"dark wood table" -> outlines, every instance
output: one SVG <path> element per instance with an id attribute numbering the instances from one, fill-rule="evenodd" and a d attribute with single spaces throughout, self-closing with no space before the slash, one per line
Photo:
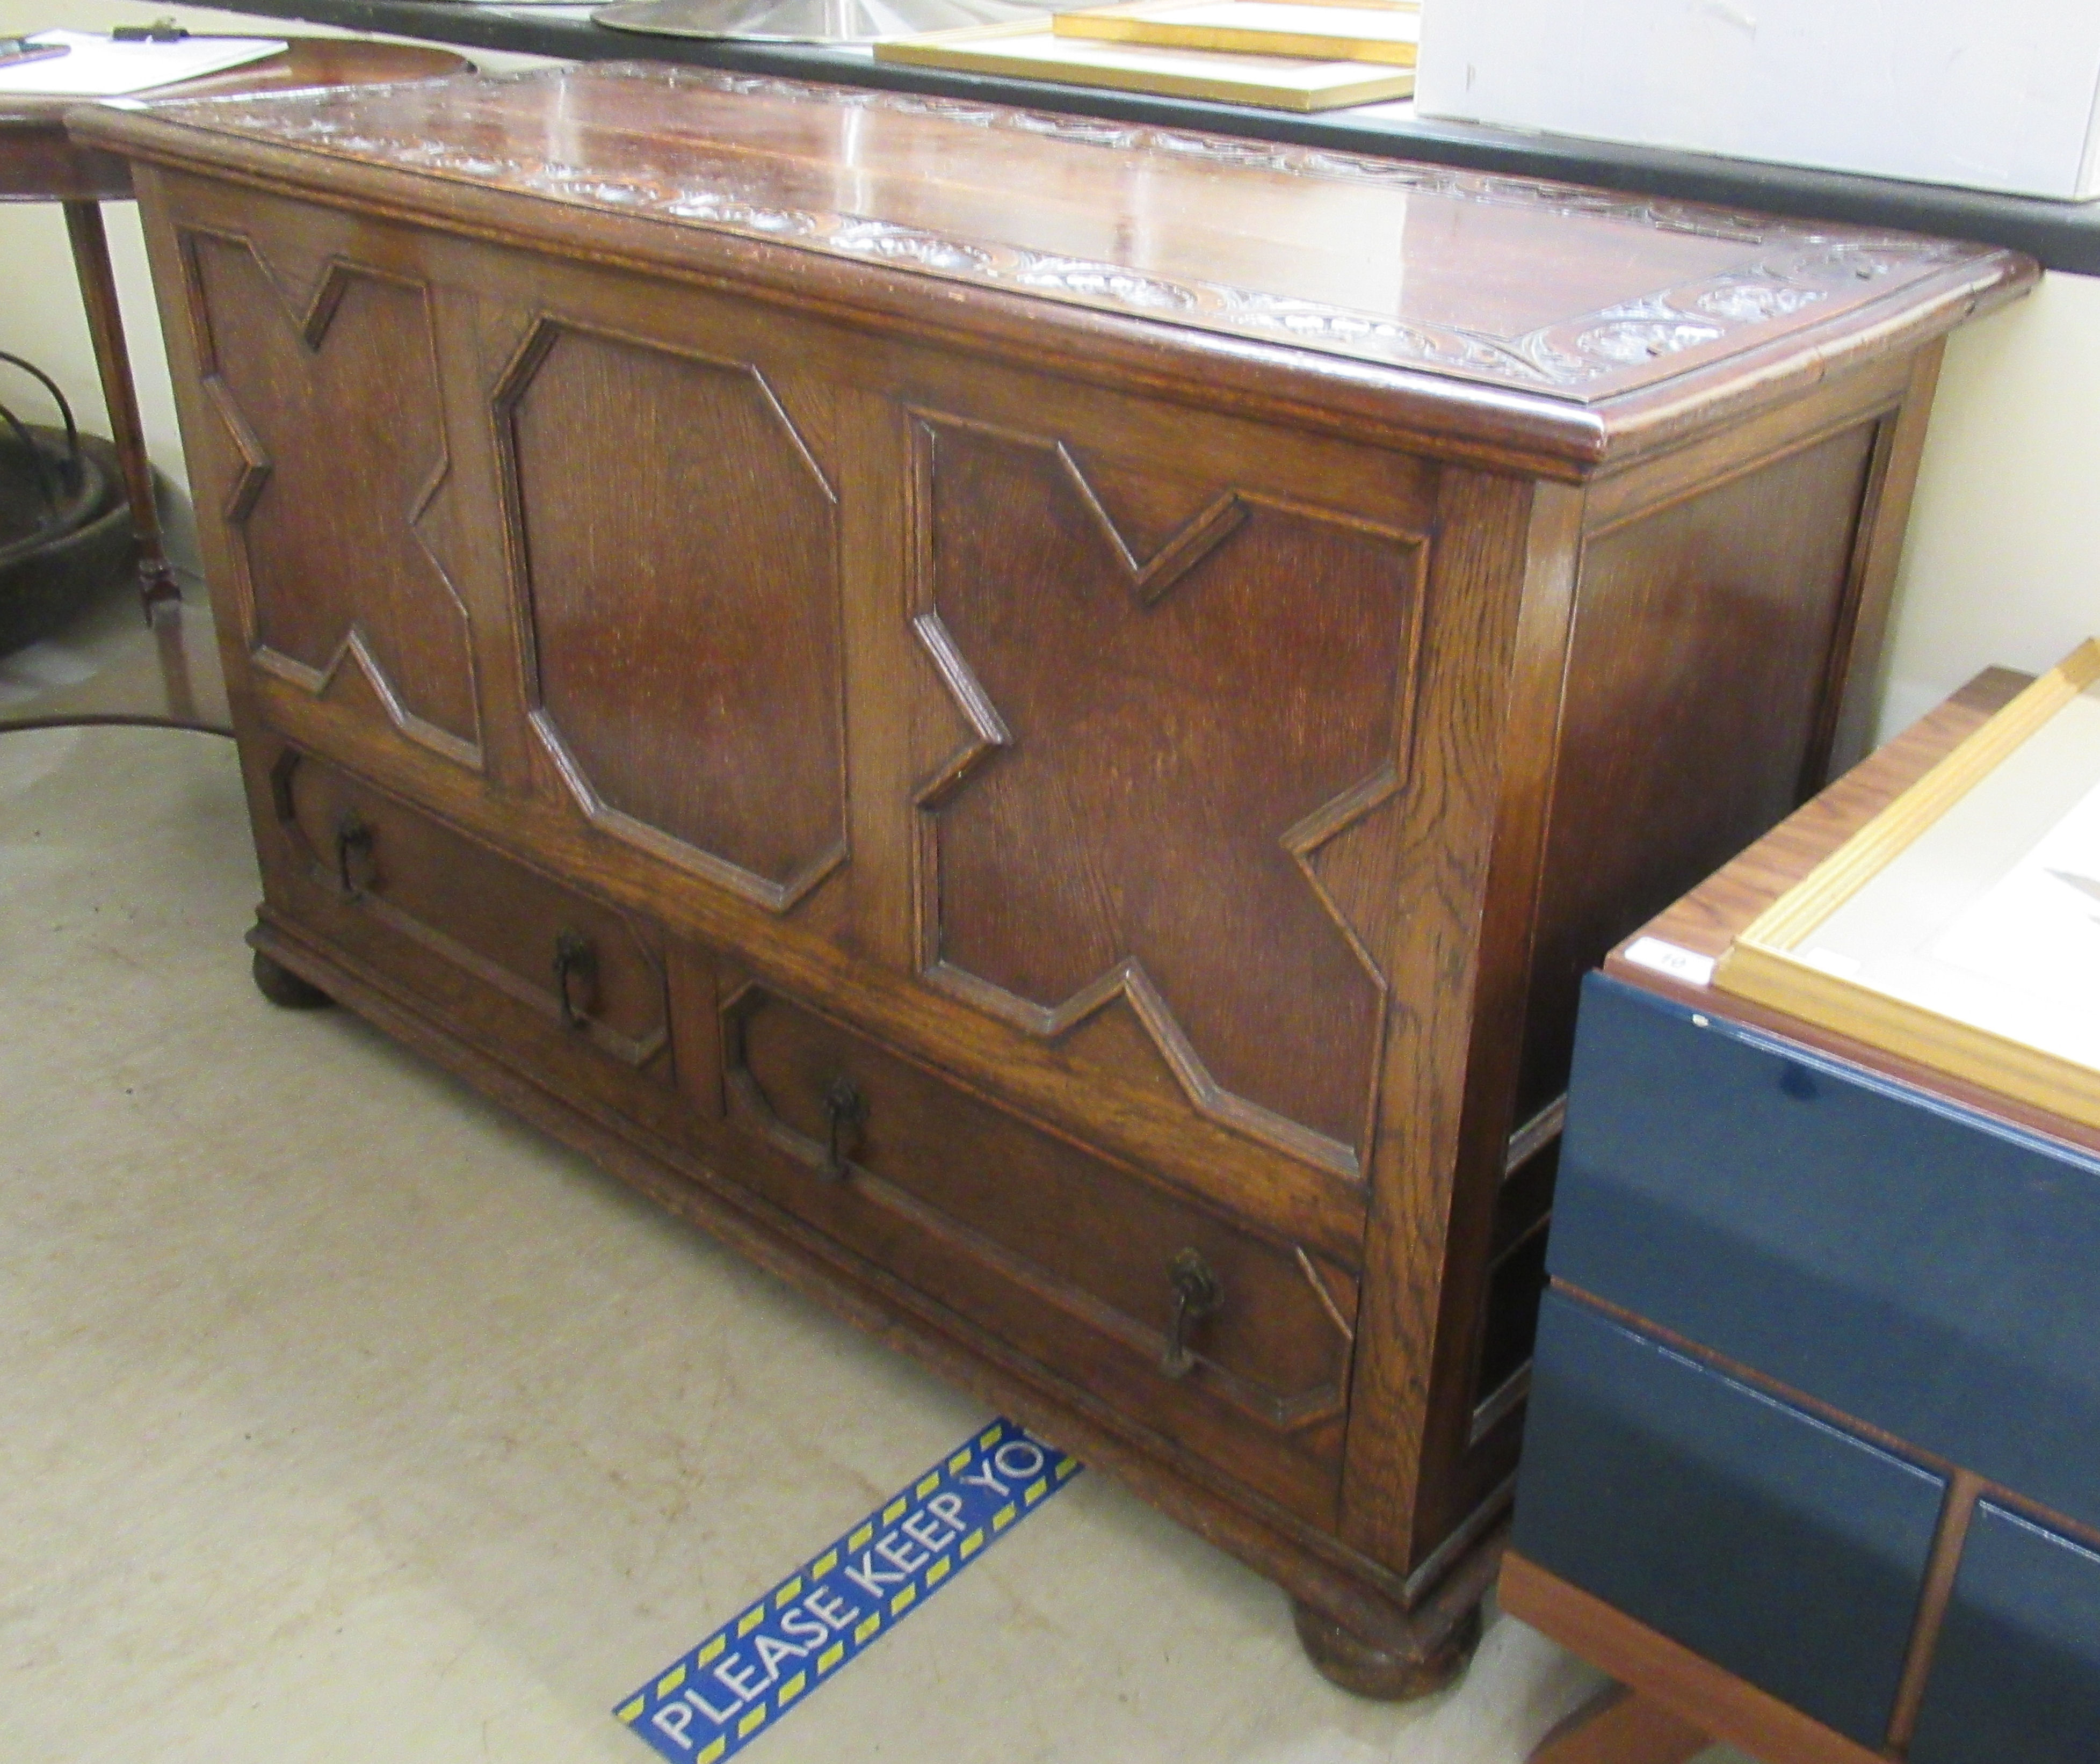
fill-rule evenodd
<path id="1" fill-rule="evenodd" d="M 76 97 L 0 94 L 0 201 L 62 202 L 136 542 L 139 586 L 145 614 L 144 629 L 90 609 L 73 636 L 93 671 L 91 677 L 0 711 L 0 730 L 76 722 L 142 722 L 232 732 L 204 603 L 187 606 L 166 558 L 99 204 L 132 198 L 130 165 L 121 158 L 69 140 L 64 115 L 83 102 Z M 431 78 L 472 70 L 472 63 L 450 51 L 351 39 L 293 38 L 280 54 L 212 76 L 153 90 L 153 99 L 206 97 Z"/>

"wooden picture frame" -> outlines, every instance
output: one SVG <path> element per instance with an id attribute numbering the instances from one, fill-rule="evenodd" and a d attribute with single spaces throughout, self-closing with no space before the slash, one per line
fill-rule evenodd
<path id="1" fill-rule="evenodd" d="M 1273 55 L 1260 56 L 1057 35 L 1048 17 L 878 41 L 873 50 L 877 60 L 1311 112 L 1408 97 L 1414 90 L 1414 69 L 1356 61 L 1315 61 Z"/>
<path id="2" fill-rule="evenodd" d="M 1123 3 L 1059 12 L 1052 16 L 1052 33 L 1059 37 L 1333 62 L 1360 62 L 1411 68 L 1417 64 L 1420 15 L 1418 8 L 1388 0 L 1123 0 Z"/>
<path id="3" fill-rule="evenodd" d="M 2100 640 L 2090 640 L 2029 686 L 1744 929 L 1719 959 L 1714 986 L 2088 1126 L 2100 1127 L 2100 1016 L 2079 1002 L 2100 954 L 2100 880 L 2062 867 L 2053 853 L 2094 842 L 2100 827 Z"/>

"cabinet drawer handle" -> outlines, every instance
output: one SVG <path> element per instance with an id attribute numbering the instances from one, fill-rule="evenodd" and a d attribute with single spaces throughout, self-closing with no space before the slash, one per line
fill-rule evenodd
<path id="1" fill-rule="evenodd" d="M 1224 1299 L 1221 1281 L 1194 1248 L 1185 1248 L 1175 1255 L 1168 1268 L 1174 1294 L 1174 1310 L 1166 1349 L 1161 1361 L 1161 1370 L 1168 1378 L 1185 1377 L 1195 1364 L 1195 1356 L 1187 1343 L 1191 1327 L 1220 1310 Z"/>
<path id="2" fill-rule="evenodd" d="M 347 809 L 338 818 L 335 837 L 336 874 L 342 893 L 351 899 L 360 898 L 370 880 L 370 861 L 375 840 L 374 831 L 354 809 Z M 366 873 L 362 880 L 353 875 L 353 858 L 358 860 Z"/>
<path id="3" fill-rule="evenodd" d="M 848 1160 L 857 1148 L 869 1108 L 864 1096 L 849 1078 L 842 1075 L 833 1079 L 823 1092 L 823 1105 L 828 1123 L 826 1158 L 823 1173 L 827 1180 L 838 1181 L 847 1174 Z"/>
<path id="4" fill-rule="evenodd" d="M 576 1003 L 571 980 L 581 980 L 586 992 L 586 1007 L 589 1001 L 587 994 L 597 972 L 596 956 L 591 944 L 580 934 L 566 929 L 557 933 L 554 964 L 554 981 L 562 1023 L 571 1030 L 580 1030 L 588 1027 L 588 1017 Z"/>

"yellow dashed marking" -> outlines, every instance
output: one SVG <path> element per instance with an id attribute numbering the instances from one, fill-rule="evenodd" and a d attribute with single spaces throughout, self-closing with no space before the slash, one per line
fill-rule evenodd
<path id="1" fill-rule="evenodd" d="M 940 1480 L 938 1472 L 928 1475 L 915 1485 L 915 1493 L 917 1496 L 923 1497 L 931 1493 L 938 1487 Z"/>
<path id="2" fill-rule="evenodd" d="M 809 1676 L 805 1671 L 798 1674 L 782 1686 L 777 1700 L 779 1705 L 783 1707 L 801 1694 L 806 1687 Z"/>
<path id="3" fill-rule="evenodd" d="M 827 1672 L 839 1664 L 845 1656 L 845 1650 L 844 1643 L 835 1643 L 818 1656 L 818 1669 L 820 1674 Z"/>
<path id="4" fill-rule="evenodd" d="M 966 1560 L 983 1547 L 985 1538 L 982 1530 L 977 1530 L 970 1533 L 962 1544 L 960 1553 L 961 1559 Z"/>
<path id="5" fill-rule="evenodd" d="M 767 1718 L 768 1710 L 761 1706 L 752 1710 L 739 1723 L 737 1732 L 739 1739 L 748 1736 L 762 1725 Z"/>
<path id="6" fill-rule="evenodd" d="M 880 1629 L 881 1618 L 880 1612 L 870 1616 L 858 1625 L 854 1632 L 855 1642 L 863 1643 Z"/>
<path id="7" fill-rule="evenodd" d="M 1000 1427 L 995 1423 L 979 1435 L 977 1442 L 979 1446 L 988 1447 L 999 1439 L 1000 1432 Z"/>
<path id="8" fill-rule="evenodd" d="M 908 1501 L 905 1498 L 900 1497 L 889 1505 L 882 1512 L 882 1523 L 885 1525 L 890 1524 L 907 1510 Z"/>
<path id="9" fill-rule="evenodd" d="M 873 1536 L 875 1528 L 871 1523 L 859 1527 L 849 1535 L 847 1543 L 848 1549 L 857 1549 L 866 1544 Z"/>
<path id="10" fill-rule="evenodd" d="M 917 1596 L 917 1589 L 908 1586 L 899 1592 L 892 1601 L 890 1609 L 892 1616 L 899 1615 L 906 1610 L 915 1602 Z"/>
<path id="11" fill-rule="evenodd" d="M 723 1756 L 726 1749 L 726 1737 L 721 1737 L 716 1740 L 697 1755 L 695 1764 L 713 1764 Z"/>
<path id="12" fill-rule="evenodd" d="M 722 1652 L 726 1646 L 726 1638 L 718 1635 L 704 1647 L 695 1656 L 695 1667 L 704 1665 Z"/>
<path id="13" fill-rule="evenodd" d="M 1070 1457 L 1066 1457 L 1060 1461 L 1055 1472 L 1057 1478 L 1061 1481 L 1067 1479 L 1079 1470 L 1080 1466 L 1079 1461 Z"/>
<path id="14" fill-rule="evenodd" d="M 799 1575 L 786 1582 L 774 1595 L 774 1603 L 776 1609 L 785 1606 L 801 1593 L 805 1582 Z"/>
<path id="15" fill-rule="evenodd" d="M 687 1674 L 687 1668 L 682 1663 L 659 1680 L 655 1692 L 659 1697 L 668 1695 L 685 1682 Z"/>
<path id="16" fill-rule="evenodd" d="M 1048 1481 L 1047 1478 L 1039 1480 L 1026 1489 L 1024 1497 L 1025 1504 L 1032 1506 L 1047 1494 L 1048 1488 Z"/>
<path id="17" fill-rule="evenodd" d="M 638 1718 L 645 1706 L 646 1700 L 638 1696 L 620 1709 L 617 1713 L 616 1718 L 624 1722 L 631 1722 Z"/>
<path id="18" fill-rule="evenodd" d="M 928 1570 L 925 1578 L 927 1586 L 929 1590 L 946 1578 L 951 1571 L 952 1564 L 947 1558 L 942 1556 Z"/>
<path id="19" fill-rule="evenodd" d="M 946 1467 L 951 1472 L 958 1472 L 969 1462 L 971 1453 L 967 1448 L 953 1455 L 948 1461 Z"/>
<path id="20" fill-rule="evenodd" d="M 738 1621 L 736 1633 L 740 1638 L 757 1627 L 763 1620 L 764 1608 L 762 1604 L 746 1612 Z"/>
<path id="21" fill-rule="evenodd" d="M 812 1564 L 809 1572 L 812 1579 L 821 1579 L 836 1566 L 839 1559 L 839 1552 L 835 1549 L 827 1552 Z"/>
<path id="22" fill-rule="evenodd" d="M 1010 1503 L 1000 1510 L 994 1517 L 992 1528 L 995 1532 L 1002 1530 L 1012 1523 L 1017 1515 L 1017 1508 Z"/>

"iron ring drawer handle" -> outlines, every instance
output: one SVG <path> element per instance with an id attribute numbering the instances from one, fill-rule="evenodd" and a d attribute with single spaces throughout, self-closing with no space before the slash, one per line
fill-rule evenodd
<path id="1" fill-rule="evenodd" d="M 588 1027 L 589 1018 L 576 1003 L 572 980 L 580 979 L 588 990 L 597 973 L 595 951 L 585 938 L 573 931 L 563 930 L 557 935 L 554 962 L 554 978 L 562 1020 L 566 1028 L 578 1031 Z"/>
<path id="2" fill-rule="evenodd" d="M 849 1078 L 840 1076 L 833 1079 L 823 1092 L 823 1105 L 828 1125 L 823 1176 L 831 1182 L 842 1180 L 847 1172 L 848 1160 L 857 1148 L 868 1111 L 867 1100 Z"/>
<path id="3" fill-rule="evenodd" d="M 338 822 L 335 837 L 336 875 L 343 895 L 354 900 L 363 895 L 370 877 L 360 881 L 353 875 L 353 856 L 364 862 L 368 870 L 375 840 L 374 831 L 354 809 L 345 809 Z"/>
<path id="4" fill-rule="evenodd" d="M 1173 1316 L 1160 1369 L 1167 1378 L 1181 1378 L 1193 1369 L 1196 1357 L 1188 1344 L 1191 1327 L 1217 1312 L 1224 1303 L 1222 1281 L 1194 1248 L 1185 1248 L 1174 1256 L 1168 1268 L 1174 1294 Z"/>

